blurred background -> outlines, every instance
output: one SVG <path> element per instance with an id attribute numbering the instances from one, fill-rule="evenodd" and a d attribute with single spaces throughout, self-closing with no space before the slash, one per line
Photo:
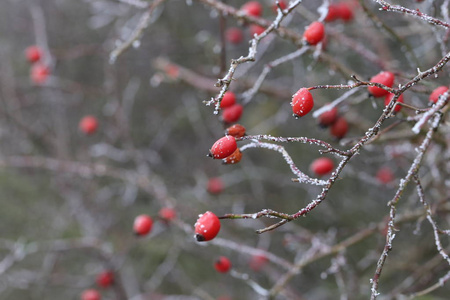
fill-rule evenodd
<path id="1" fill-rule="evenodd" d="M 207 102 L 221 90 L 213 86 L 229 67 L 230 59 L 248 55 L 251 26 L 212 7 L 221 1 L 61 0 L 2 0 L 0 14 L 0 299 L 79 299 L 85 289 L 97 289 L 105 299 L 266 299 L 271 292 L 273 299 L 368 299 L 377 261 L 385 245 L 389 203 L 412 163 L 426 131 L 416 136 L 410 129 L 415 124 L 404 120 L 416 112 L 405 108 L 381 127 L 386 130 L 347 164 L 323 203 L 306 216 L 264 234 L 254 232 L 275 223 L 274 219 L 222 220 L 218 238 L 206 243 L 195 242 L 193 225 L 201 212 L 212 211 L 217 215 L 255 213 L 267 208 L 293 215 L 321 193 L 322 187 L 293 182 L 294 175 L 280 153 L 256 148 L 244 151 L 241 163 L 229 166 L 207 157 L 210 148 L 228 126 Z M 395 73 L 397 86 L 436 64 L 449 51 L 446 30 L 410 16 L 380 10 L 374 1 L 349 1 L 353 18 L 326 23 L 326 43 L 310 48 L 296 58 L 271 69 L 256 94 L 246 97 L 267 64 L 298 50 L 300 46 L 271 32 L 259 43 L 256 61 L 240 65 L 229 88 L 244 107 L 239 123 L 245 126 L 248 134 L 317 138 L 346 151 L 378 120 L 384 106 L 378 99 L 371 99 L 365 88 L 354 89 L 338 104 L 338 115 L 346 118 L 350 129 L 339 141 L 310 114 L 299 119 L 292 118 L 291 97 L 299 88 L 328 84 L 347 84 L 354 73 L 363 81 L 386 69 Z M 396 236 L 380 280 L 380 299 L 399 299 L 431 287 L 450 271 L 449 264 L 438 254 L 432 229 L 413 183 L 405 191 L 397 207 Z M 447 115 L 425 156 L 419 174 L 436 223 L 443 231 L 449 227 L 449 129 Z M 306 26 L 323 15 L 322 1 L 305 0 L 281 23 L 301 37 Z M 448 84 L 448 66 L 438 76 L 426 79 L 403 94 L 406 103 L 419 108 L 428 108 L 428 96 L 435 87 Z M 337 166 L 340 158 L 330 154 L 320 154 L 316 145 L 293 143 L 282 144 L 302 172 L 317 177 L 309 168 L 313 160 L 322 156 L 331 157 Z M 397 1 L 448 22 L 448 1 Z M 312 91 L 316 110 L 345 94 L 348 90 L 320 89 Z M 155 221 L 149 235 L 138 237 L 133 234 L 133 219 L 144 213 Z M 448 283 L 416 299 L 449 299 Z M 229 257 L 233 270 L 222 275 L 213 266 L 219 256 Z M 120 55 L 111 58 L 129 39 L 144 20 L 148 26 Z M 270 23 L 276 18 L 272 1 L 261 1 L 264 18 Z M 232 42 L 224 33 L 233 26 L 243 35 L 239 42 Z M 111 272 L 115 283 L 102 286 L 97 277 L 105 271 Z M 79 123 L 86 116 L 93 116 L 97 124 L 91 132 Z M 36 44 L 41 57 L 33 62 L 26 50 Z M 171 208 L 177 216 L 168 220 L 159 214 L 161 208 Z M 229 0 L 225 3 L 239 10 L 245 1 Z M 440 235 L 445 252 L 449 243 L 448 234 Z M 388 173 L 387 178 L 379 175 L 380 169 Z"/>

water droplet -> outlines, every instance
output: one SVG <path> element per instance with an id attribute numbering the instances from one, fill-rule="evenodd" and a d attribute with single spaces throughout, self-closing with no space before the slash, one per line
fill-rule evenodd
<path id="1" fill-rule="evenodd" d="M 134 40 L 132 44 L 133 48 L 135 48 L 135 49 L 140 47 L 141 45 L 141 44 L 140 40 Z"/>

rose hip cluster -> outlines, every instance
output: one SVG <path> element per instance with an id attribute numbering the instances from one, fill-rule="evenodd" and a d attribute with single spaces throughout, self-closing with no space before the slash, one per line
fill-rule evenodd
<path id="1" fill-rule="evenodd" d="M 47 80 L 50 73 L 50 69 L 43 61 L 44 56 L 43 51 L 38 45 L 33 45 L 26 48 L 25 52 L 25 56 L 28 61 L 31 65 L 30 72 L 30 78 L 34 84 L 44 84 Z"/>
<path id="2" fill-rule="evenodd" d="M 245 135 L 245 127 L 239 124 L 235 124 L 226 129 L 226 135 L 215 142 L 211 148 L 208 155 L 214 159 L 222 159 L 223 164 L 235 164 L 240 162 L 242 158 L 242 153 L 238 147 L 237 148 L 236 138 L 239 138 Z"/>

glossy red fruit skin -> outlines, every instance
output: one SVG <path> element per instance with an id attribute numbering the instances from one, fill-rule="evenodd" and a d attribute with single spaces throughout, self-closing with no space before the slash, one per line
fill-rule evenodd
<path id="1" fill-rule="evenodd" d="M 319 43 L 324 37 L 325 33 L 324 24 L 318 21 L 316 21 L 312 23 L 305 29 L 303 36 L 303 39 L 310 45 L 315 45 Z"/>
<path id="2" fill-rule="evenodd" d="M 242 125 L 238 124 L 235 124 L 227 128 L 225 134 L 228 135 L 232 136 L 236 138 L 240 138 L 244 136 L 246 132 L 246 128 Z"/>
<path id="3" fill-rule="evenodd" d="M 237 148 L 237 146 L 235 138 L 231 136 L 225 136 L 216 141 L 213 145 L 210 150 L 210 156 L 214 158 L 215 159 L 221 159 L 225 158 L 233 153 Z"/>
<path id="4" fill-rule="evenodd" d="M 50 69 L 45 65 L 41 63 L 37 62 L 38 63 L 33 64 L 30 70 L 30 77 L 33 83 L 38 84 L 42 84 L 46 82 L 50 73 Z"/>
<path id="5" fill-rule="evenodd" d="M 164 207 L 159 210 L 158 214 L 160 218 L 167 222 L 169 222 L 175 219 L 176 217 L 176 211 L 172 208 L 168 207 Z"/>
<path id="6" fill-rule="evenodd" d="M 252 37 L 256 34 L 257 35 L 259 35 L 265 31 L 265 28 L 261 26 L 255 24 L 251 24 L 253 25 L 250 25 L 250 33 Z"/>
<path id="7" fill-rule="evenodd" d="M 224 95 L 221 101 L 220 108 L 224 109 L 225 108 L 230 107 L 235 104 L 236 100 L 236 97 L 234 93 L 230 91 L 227 91 Z"/>
<path id="8" fill-rule="evenodd" d="M 94 134 L 97 131 L 98 127 L 98 122 L 96 117 L 89 115 L 84 117 L 80 120 L 79 127 L 79 129 L 84 133 L 88 135 Z"/>
<path id="9" fill-rule="evenodd" d="M 195 228 L 195 236 L 196 240 L 200 242 L 205 241 L 209 241 L 216 237 L 220 230 L 221 224 L 219 218 L 213 213 L 208 211 L 203 214 L 199 216 L 194 226 Z"/>
<path id="10" fill-rule="evenodd" d="M 133 229 L 136 235 L 140 236 L 147 235 L 151 231 L 153 224 L 153 220 L 150 216 L 146 215 L 140 215 L 136 217 L 133 225 Z"/>
<path id="11" fill-rule="evenodd" d="M 229 271 L 231 268 L 231 264 L 230 260 L 226 257 L 224 256 L 220 256 L 216 261 L 214 264 L 215 269 L 219 272 L 221 273 L 225 273 Z"/>
<path id="12" fill-rule="evenodd" d="M 241 9 L 243 11 L 248 15 L 259 17 L 262 15 L 263 10 L 263 6 L 257 1 L 249 1 L 242 6 Z"/>
<path id="13" fill-rule="evenodd" d="M 93 289 L 89 289 L 84 291 L 83 292 L 81 295 L 81 300 L 99 300 L 101 299 L 101 295 L 97 290 Z"/>
<path id="14" fill-rule="evenodd" d="M 333 108 L 323 113 L 318 117 L 319 125 L 322 127 L 326 127 L 331 125 L 337 120 L 338 116 L 338 109 L 335 107 L 333 107 Z"/>
<path id="15" fill-rule="evenodd" d="M 337 4 L 337 8 L 339 17 L 341 19 L 345 22 L 349 22 L 349 21 L 353 20 L 353 11 L 351 8 L 349 3 L 345 2 L 342 2 Z"/>
<path id="16" fill-rule="evenodd" d="M 226 40 L 235 45 L 241 43 L 243 39 L 243 35 L 242 30 L 236 27 L 231 27 L 226 30 L 225 35 Z"/>
<path id="17" fill-rule="evenodd" d="M 110 271 L 104 271 L 97 275 L 96 282 L 99 287 L 103 288 L 107 288 L 111 286 L 114 282 L 114 273 Z"/>
<path id="18" fill-rule="evenodd" d="M 292 108 L 294 116 L 299 117 L 305 116 L 307 114 L 311 111 L 314 105 L 314 101 L 312 96 L 308 89 L 304 88 L 301 88 L 294 94 L 291 103 Z"/>
<path id="19" fill-rule="evenodd" d="M 320 176 L 326 175 L 330 173 L 334 168 L 334 161 L 327 157 L 322 157 L 313 161 L 310 166 L 310 170 L 317 175 Z"/>
<path id="20" fill-rule="evenodd" d="M 224 187 L 223 183 L 221 179 L 217 177 L 214 177 L 209 179 L 207 187 L 207 191 L 212 194 L 219 194 L 223 191 Z"/>
<path id="21" fill-rule="evenodd" d="M 446 86 L 441 86 L 437 88 L 430 94 L 429 99 L 429 101 L 435 103 L 438 101 L 440 95 L 441 95 L 448 91 L 450 89 Z"/>
<path id="22" fill-rule="evenodd" d="M 242 158 L 242 153 L 238 147 L 231 155 L 223 159 L 223 164 L 236 164 L 240 162 Z"/>
<path id="23" fill-rule="evenodd" d="M 383 184 L 387 184 L 393 181 L 394 179 L 394 175 L 392 171 L 389 167 L 385 166 L 386 167 L 382 167 L 377 171 L 376 176 L 377 180 L 381 183 Z"/>
<path id="24" fill-rule="evenodd" d="M 264 266 L 267 263 L 268 259 L 264 254 L 256 254 L 258 255 L 253 255 L 250 261 L 249 266 L 253 271 L 257 272 L 261 270 Z"/>
<path id="25" fill-rule="evenodd" d="M 370 82 L 375 83 L 379 83 L 384 85 L 388 87 L 392 87 L 394 82 L 395 76 L 392 72 L 385 71 L 373 76 L 370 80 Z M 381 88 L 374 86 L 369 86 L 368 89 L 369 93 L 374 97 L 381 97 L 387 95 L 389 92 Z"/>
<path id="26" fill-rule="evenodd" d="M 339 118 L 331 125 L 330 130 L 330 134 L 338 139 L 340 139 L 344 137 L 347 133 L 348 129 L 348 124 L 345 118 L 341 117 L 337 117 Z"/>
<path id="27" fill-rule="evenodd" d="M 394 94 L 390 93 L 385 97 L 384 103 L 386 107 L 394 97 Z M 396 104 L 394 110 L 395 113 L 399 112 L 401 110 L 402 106 Z M 404 102 L 403 97 L 403 93 L 402 96 L 401 94 L 397 100 L 397 104 L 398 102 L 402 103 Z"/>
<path id="28" fill-rule="evenodd" d="M 223 109 L 222 116 L 223 121 L 227 124 L 235 123 L 235 122 L 239 121 L 243 112 L 243 106 L 239 104 L 235 104 L 227 108 Z"/>
<path id="29" fill-rule="evenodd" d="M 40 61 L 42 57 L 42 51 L 40 47 L 36 45 L 33 45 L 26 48 L 25 53 L 25 55 L 27 59 L 30 63 L 34 63 Z"/>

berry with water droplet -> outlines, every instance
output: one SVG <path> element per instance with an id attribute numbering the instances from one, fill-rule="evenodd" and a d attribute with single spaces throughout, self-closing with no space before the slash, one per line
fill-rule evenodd
<path id="1" fill-rule="evenodd" d="M 219 218 L 213 213 L 208 211 L 203 214 L 199 216 L 194 226 L 195 228 L 195 236 L 196 240 L 200 242 L 205 241 L 209 241 L 216 237 L 220 230 L 221 224 Z"/>
<path id="2" fill-rule="evenodd" d="M 314 101 L 312 96 L 308 89 L 306 88 L 301 88 L 294 94 L 291 103 L 292 108 L 294 116 L 299 117 L 301 117 L 309 113 L 312 109 L 314 105 Z"/>
<path id="3" fill-rule="evenodd" d="M 235 138 L 231 136 L 225 136 L 216 141 L 213 145 L 210 150 L 209 156 L 213 157 L 215 159 L 221 159 L 225 158 L 233 153 L 237 148 L 237 144 Z"/>

